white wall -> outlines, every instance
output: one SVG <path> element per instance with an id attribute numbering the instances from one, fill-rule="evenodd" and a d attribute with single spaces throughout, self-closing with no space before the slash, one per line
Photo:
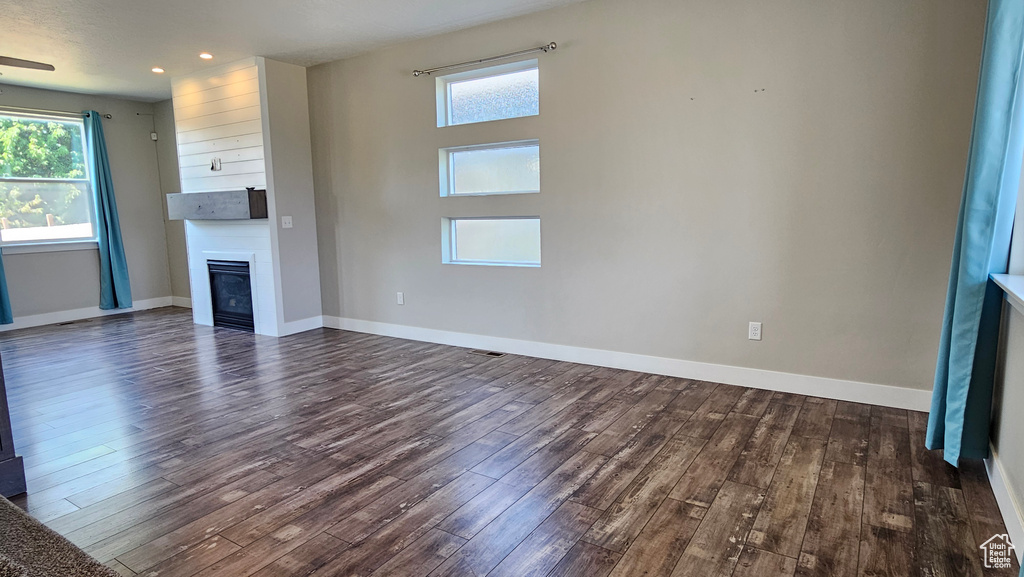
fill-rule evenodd
<path id="1" fill-rule="evenodd" d="M 131 283 L 133 299 L 136 303 L 170 296 L 167 249 L 162 216 L 163 199 L 160 188 L 156 144 L 149 138 L 153 127 L 153 104 L 105 97 L 1 85 L 0 105 L 72 112 L 90 109 L 112 115 L 113 119 L 102 119 Z M 4 255 L 4 264 L 15 318 L 98 307 L 99 300 L 99 272 L 98 251 L 86 250 Z"/>
<path id="2" fill-rule="evenodd" d="M 949 0 L 776 0 L 766 1 L 596 0 L 418 41 L 315 67 L 308 71 L 322 295 L 326 315 L 928 390 L 931 386 L 958 203 L 968 143 L 985 14 L 984 3 Z M 434 80 L 412 77 L 411 70 L 506 52 L 556 40 L 558 51 L 540 57 L 541 116 L 448 128 L 435 127 Z M 438 147 L 540 138 L 543 193 L 513 197 L 438 198 Z M 538 269 L 441 265 L 440 222 L 444 216 L 536 215 L 543 221 L 543 266 Z M 747 341 L 747 322 L 763 321 L 764 341 Z M 406 306 L 395 305 L 395 291 L 405 291 Z"/>

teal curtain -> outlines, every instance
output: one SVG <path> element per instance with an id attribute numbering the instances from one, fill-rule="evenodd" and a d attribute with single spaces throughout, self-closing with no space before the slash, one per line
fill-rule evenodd
<path id="1" fill-rule="evenodd" d="M 90 180 L 96 196 L 97 231 L 100 262 L 100 308 L 105 310 L 132 307 L 132 299 L 128 271 L 120 229 L 115 197 L 100 114 L 95 111 L 83 111 L 86 145 L 90 171 Z"/>
<path id="2" fill-rule="evenodd" d="M 11 307 L 7 285 L 5 272 L 2 260 L 0 256 L 0 324 L 11 324 L 14 320 Z"/>
<path id="3" fill-rule="evenodd" d="M 1024 3 L 1020 0 L 990 0 L 964 188 L 958 220 L 926 442 L 928 449 L 944 449 L 944 459 L 955 467 L 961 458 L 983 458 L 988 456 L 991 406 L 999 328 L 1002 293 L 988 278 L 991 273 L 1006 273 L 1012 227 L 1024 151 L 1024 132 L 1021 128 L 1024 87 L 1021 76 L 1024 51 Z"/>

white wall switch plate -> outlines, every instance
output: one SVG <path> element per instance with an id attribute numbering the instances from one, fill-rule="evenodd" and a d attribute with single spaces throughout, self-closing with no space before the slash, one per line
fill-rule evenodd
<path id="1" fill-rule="evenodd" d="M 762 337 L 762 322 L 750 322 L 748 330 L 748 339 L 753 340 L 760 341 Z"/>
<path id="2" fill-rule="evenodd" d="M 403 305 L 405 304 L 404 300 L 404 292 L 397 292 L 396 295 L 396 301 L 398 305 Z"/>
<path id="3" fill-rule="evenodd" d="M 281 216 L 281 226 L 285 229 L 289 229 L 293 227 L 293 223 L 292 216 Z"/>

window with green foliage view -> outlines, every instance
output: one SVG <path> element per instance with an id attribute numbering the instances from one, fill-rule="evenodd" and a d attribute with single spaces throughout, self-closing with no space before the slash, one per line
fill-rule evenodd
<path id="1" fill-rule="evenodd" d="M 93 224 L 94 198 L 88 178 L 83 138 L 83 122 L 79 119 L 0 113 L 0 244 L 5 245 L 94 240 L 96 236 Z"/>

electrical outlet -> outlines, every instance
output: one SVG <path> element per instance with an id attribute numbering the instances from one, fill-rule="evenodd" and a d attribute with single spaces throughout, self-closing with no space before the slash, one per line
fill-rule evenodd
<path id="1" fill-rule="evenodd" d="M 396 295 L 396 301 L 398 305 L 405 305 L 404 292 L 397 292 Z"/>
<path id="2" fill-rule="evenodd" d="M 293 223 L 292 216 L 281 216 L 281 226 L 285 229 L 289 229 L 293 227 Z"/>
<path id="3" fill-rule="evenodd" d="M 762 337 L 762 322 L 750 322 L 748 329 L 748 339 L 753 340 L 760 341 Z"/>

